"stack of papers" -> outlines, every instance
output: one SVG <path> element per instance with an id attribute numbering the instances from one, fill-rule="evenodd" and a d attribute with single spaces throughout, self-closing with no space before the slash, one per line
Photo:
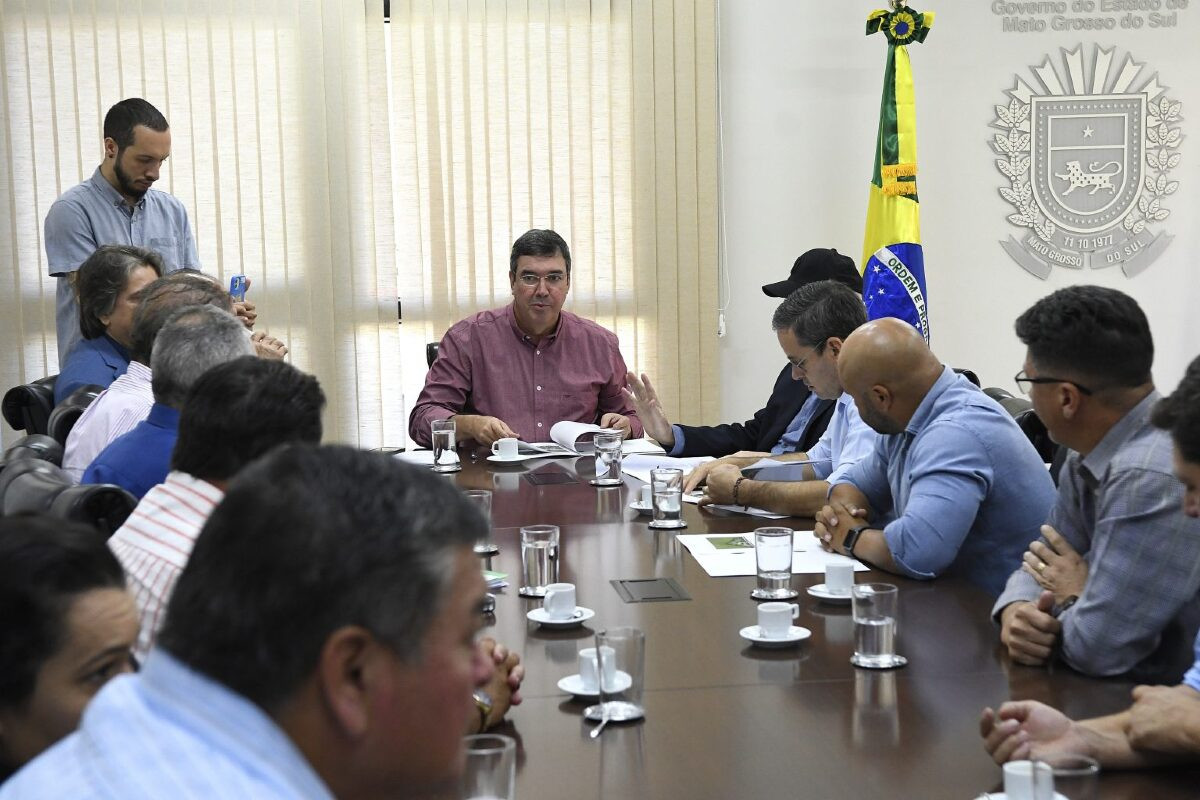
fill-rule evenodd
<path id="1" fill-rule="evenodd" d="M 740 576 L 753 576 L 757 574 L 754 544 L 754 533 L 713 535 L 707 534 L 681 534 L 676 537 L 688 550 L 710 577 Z M 792 574 L 823 574 L 829 563 L 851 563 L 856 571 L 867 571 L 868 567 L 853 559 L 823 550 L 809 531 L 796 531 L 794 536 Z"/>
<path id="2" fill-rule="evenodd" d="M 507 587 L 509 585 L 506 579 L 508 574 L 489 570 L 481 570 L 488 589 L 499 589 Z"/>

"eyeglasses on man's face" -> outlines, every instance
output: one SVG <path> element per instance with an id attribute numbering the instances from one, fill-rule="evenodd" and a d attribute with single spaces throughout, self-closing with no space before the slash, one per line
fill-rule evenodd
<path id="1" fill-rule="evenodd" d="M 521 272 L 517 277 L 518 282 L 527 287 L 531 288 L 536 287 L 544 281 L 548 287 L 557 288 L 565 284 L 568 278 L 565 272 L 555 271 L 542 276 L 531 272 Z"/>
<path id="2" fill-rule="evenodd" d="M 793 369 L 801 372 L 805 372 L 807 361 L 811 359 L 814 355 L 817 355 L 817 347 L 809 347 L 809 353 L 803 358 L 797 361 L 793 360 L 791 363 Z"/>
<path id="3" fill-rule="evenodd" d="M 1095 392 L 1090 388 L 1071 380 L 1055 377 L 1048 376 L 1030 377 L 1026 375 L 1024 370 L 1020 370 L 1014 377 L 1014 381 L 1021 393 L 1028 394 L 1033 384 L 1044 384 L 1065 383 L 1073 386 L 1085 395 L 1091 395 Z"/>

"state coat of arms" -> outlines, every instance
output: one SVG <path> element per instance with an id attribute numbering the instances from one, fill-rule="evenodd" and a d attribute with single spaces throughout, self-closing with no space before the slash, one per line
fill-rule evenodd
<path id="1" fill-rule="evenodd" d="M 1114 59 L 1115 48 L 1104 50 L 1097 45 L 1087 59 L 1082 44 L 1073 51 L 1061 50 L 1062 64 L 1056 66 L 1048 55 L 1041 66 L 1031 66 L 1032 82 L 1017 75 L 1007 105 L 997 105 L 991 148 L 998 157 L 996 166 L 1009 182 L 998 192 L 1014 208 L 1007 221 L 1027 231 L 1019 239 L 1011 235 L 1000 245 L 1023 268 L 1044 280 L 1055 266 L 1075 269 L 1119 267 L 1130 277 L 1148 267 L 1168 246 L 1173 237 L 1153 227 L 1171 215 L 1165 201 L 1180 185 L 1169 176 L 1181 159 L 1181 103 L 1170 99 L 1157 77 L 1127 54 Z"/>

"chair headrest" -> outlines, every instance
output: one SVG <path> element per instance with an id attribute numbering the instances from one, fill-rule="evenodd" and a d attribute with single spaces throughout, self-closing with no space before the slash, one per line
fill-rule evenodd
<path id="1" fill-rule="evenodd" d="M 63 453 L 63 445 L 47 434 L 28 434 L 15 442 L 4 454 L 0 461 L 0 469 L 8 462 L 24 458 L 40 459 L 60 466 Z"/>
<path id="2" fill-rule="evenodd" d="M 123 525 L 137 504 L 136 498 L 126 490 L 110 484 L 68 486 L 54 496 L 48 512 L 56 517 L 87 523 L 101 531 L 107 538 Z"/>
<path id="3" fill-rule="evenodd" d="M 29 471 L 17 476 L 9 482 L 3 494 L 3 514 L 7 516 L 22 513 L 48 513 L 54 499 L 70 485 L 51 473 L 36 471 Z"/>
<path id="4" fill-rule="evenodd" d="M 0 472 L 0 506 L 3 505 L 5 495 L 10 484 L 22 475 L 30 473 L 42 473 L 47 474 L 60 481 L 65 485 L 70 485 L 74 482 L 69 475 L 59 467 L 49 462 L 40 459 L 30 458 L 19 458 L 10 462 L 6 462 Z"/>

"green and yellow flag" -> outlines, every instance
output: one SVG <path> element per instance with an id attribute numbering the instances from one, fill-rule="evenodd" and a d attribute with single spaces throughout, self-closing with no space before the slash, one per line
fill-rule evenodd
<path id="1" fill-rule="evenodd" d="M 893 2 L 890 10 L 875 11 L 867 18 L 867 35 L 882 31 L 889 42 L 873 171 L 871 181 L 863 250 L 864 298 L 869 318 L 894 317 L 908 321 L 929 340 L 926 285 L 920 236 L 917 178 L 915 99 L 907 44 L 924 41 L 933 22 L 934 13 L 914 11 L 902 2 Z"/>

